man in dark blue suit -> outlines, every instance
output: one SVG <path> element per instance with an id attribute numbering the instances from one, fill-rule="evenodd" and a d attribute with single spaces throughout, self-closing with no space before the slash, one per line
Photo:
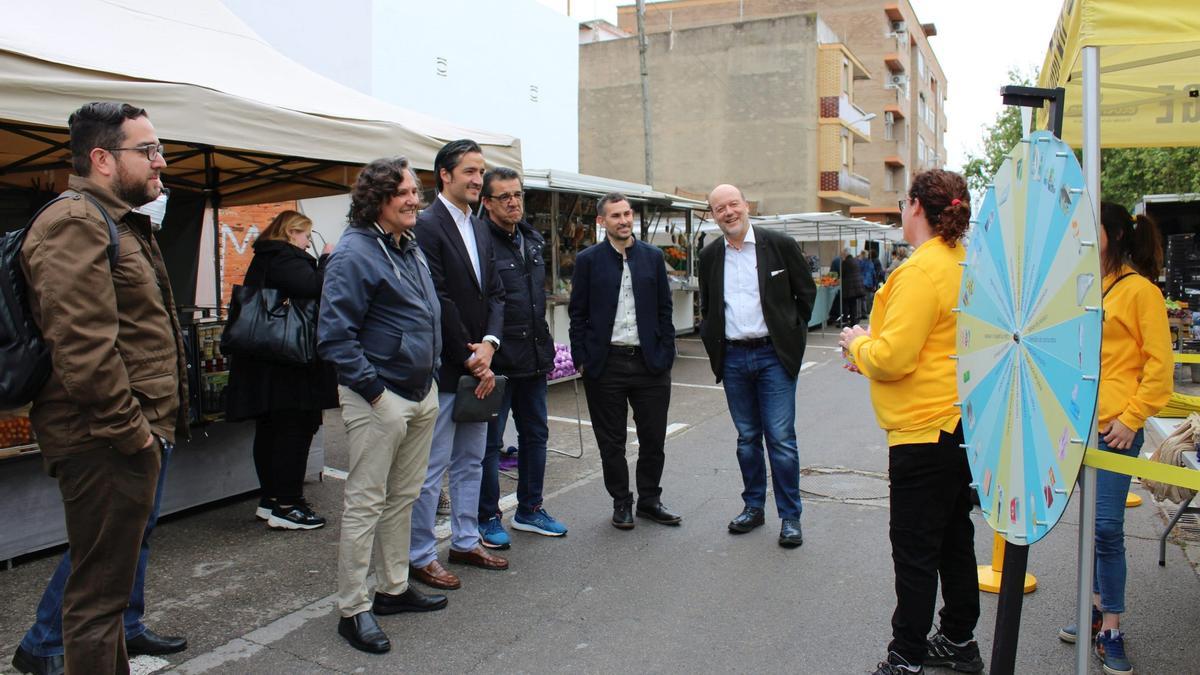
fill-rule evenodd
<path id="1" fill-rule="evenodd" d="M 636 469 L 637 515 L 668 525 L 678 525 L 682 519 L 662 505 L 660 484 L 664 463 L 664 445 L 671 386 L 670 372 L 675 356 L 672 304 L 662 251 L 633 237 L 633 211 L 628 199 L 617 192 L 602 196 L 597 207 L 597 223 L 606 229 L 607 239 L 577 254 L 569 306 L 571 351 L 575 365 L 582 372 L 590 417 L 601 457 L 605 485 L 614 502 L 613 526 L 622 529 L 633 529 L 633 495 L 630 490 L 625 448 L 628 407 L 632 406 L 639 445 L 639 456 Z"/>
<path id="2" fill-rule="evenodd" d="M 433 160 L 438 196 L 418 217 L 414 232 L 427 261 L 441 307 L 442 349 L 437 381 L 439 407 L 424 485 L 412 513 L 410 576 L 437 589 L 456 589 L 462 585 L 457 576 L 440 565 L 436 549 L 436 511 L 442 476 L 449 470 L 452 534 L 448 561 L 492 570 L 508 569 L 508 560 L 488 553 L 480 544 L 477 515 L 487 423 L 454 423 L 452 411 L 460 377 L 470 374 L 479 380 L 474 394 L 481 399 L 492 391 L 496 378 L 490 367 L 503 330 L 505 293 L 495 263 L 492 241 L 486 225 L 471 212 L 479 200 L 485 165 L 479 145 L 466 139 L 445 144 Z"/>

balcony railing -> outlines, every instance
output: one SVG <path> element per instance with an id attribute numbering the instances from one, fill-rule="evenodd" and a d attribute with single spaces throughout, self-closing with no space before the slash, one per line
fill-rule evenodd
<path id="1" fill-rule="evenodd" d="M 866 178 L 843 169 L 838 172 L 838 187 L 840 191 L 863 198 L 870 199 L 870 181 Z"/>
<path id="2" fill-rule="evenodd" d="M 870 136 L 870 121 L 866 112 L 849 100 L 848 96 L 842 94 L 839 98 L 839 117 L 848 125 L 857 132 L 869 138 Z"/>

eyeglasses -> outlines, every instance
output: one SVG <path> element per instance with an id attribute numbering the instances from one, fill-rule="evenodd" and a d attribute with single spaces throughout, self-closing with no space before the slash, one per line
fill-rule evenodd
<path id="1" fill-rule="evenodd" d="M 502 203 L 505 203 L 514 198 L 518 200 L 522 199 L 523 195 L 523 191 L 515 191 L 517 192 L 508 193 L 508 192 L 490 196 L 489 198 L 496 200 Z"/>
<path id="2" fill-rule="evenodd" d="M 152 162 L 161 157 L 163 157 L 164 147 L 162 144 L 143 144 L 137 146 L 120 148 L 103 148 L 109 152 L 130 151 L 138 151 L 144 153 L 148 161 Z"/>
<path id="3" fill-rule="evenodd" d="M 906 208 L 910 200 L 907 198 L 898 200 L 899 211 L 903 211 Z"/>

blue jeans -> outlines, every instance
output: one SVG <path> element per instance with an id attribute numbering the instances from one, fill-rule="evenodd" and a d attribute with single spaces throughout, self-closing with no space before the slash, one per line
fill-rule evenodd
<path id="1" fill-rule="evenodd" d="M 802 511 L 799 489 L 799 462 L 795 423 L 795 396 L 797 379 L 789 375 L 779 360 L 773 347 L 769 344 L 755 348 L 745 348 L 732 345 L 727 346 L 723 367 L 723 383 L 730 413 L 738 433 L 737 456 L 743 477 L 744 487 L 742 498 L 747 507 L 764 508 L 766 493 L 766 466 L 763 444 L 765 436 L 767 458 L 770 463 L 777 511 L 780 519 L 799 519 Z"/>
<path id="2" fill-rule="evenodd" d="M 489 423 L 487 443 L 484 456 L 479 505 L 479 519 L 482 523 L 499 513 L 499 455 L 502 448 L 508 413 L 512 411 L 518 435 L 518 477 L 517 486 L 518 512 L 524 516 L 531 515 L 542 503 L 548 436 L 547 411 L 547 382 L 545 377 L 509 379 L 497 419 Z"/>
<path id="3" fill-rule="evenodd" d="M 1093 592 L 1100 595 L 1100 609 L 1104 612 L 1119 614 L 1125 611 L 1124 601 L 1127 569 L 1127 563 L 1125 554 L 1124 527 L 1125 504 L 1132 476 L 1098 469 L 1097 473 L 1094 569 Z M 1099 450 L 1117 453 L 1131 457 L 1137 457 L 1144 442 L 1144 431 L 1138 430 L 1130 448 L 1125 450 L 1112 449 L 1100 437 Z"/>
<path id="4" fill-rule="evenodd" d="M 71 570 L 70 552 L 69 548 L 63 555 L 44 592 L 36 611 L 36 621 L 21 640 L 20 646 L 34 656 L 43 657 L 59 656 L 64 653 L 62 619 L 63 593 Z M 173 444 L 163 443 L 161 464 L 152 512 L 145 528 L 136 570 L 135 580 L 128 606 L 124 613 L 124 625 L 126 642 L 146 632 L 146 627 L 142 622 L 145 609 L 144 589 L 145 573 L 149 556 L 149 540 L 158 518 L 165 481 L 166 469 L 173 448 Z"/>
<path id="5" fill-rule="evenodd" d="M 482 460 L 486 443 L 487 423 L 455 423 L 452 419 L 455 394 L 438 393 L 439 409 L 434 428 L 427 471 L 420 495 L 412 510 L 410 536 L 410 563 L 416 567 L 424 567 L 437 559 L 436 512 L 443 476 L 449 471 L 449 488 L 451 504 L 451 548 L 461 552 L 470 551 L 479 545 L 478 510 Z"/>

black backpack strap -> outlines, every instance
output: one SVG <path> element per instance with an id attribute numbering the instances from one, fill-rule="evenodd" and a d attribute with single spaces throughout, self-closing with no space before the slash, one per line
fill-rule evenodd
<path id="1" fill-rule="evenodd" d="M 119 251 L 119 235 L 117 226 L 105 208 L 92 196 L 72 190 L 67 190 L 42 206 L 27 223 L 26 233 L 44 211 L 57 202 L 70 198 L 74 195 L 82 195 L 98 209 L 104 220 L 109 230 L 110 243 L 106 248 L 107 256 L 111 267 L 116 267 Z"/>
<path id="2" fill-rule="evenodd" d="M 85 193 L 75 193 L 81 194 L 98 209 L 104 220 L 109 230 L 110 242 L 107 251 L 110 267 L 116 267 L 119 251 L 119 235 L 117 226 L 105 208 L 93 197 Z"/>
<path id="3" fill-rule="evenodd" d="M 1112 284 L 1110 284 L 1108 288 L 1103 291 L 1102 296 L 1102 300 L 1119 282 L 1125 278 L 1130 276 L 1134 276 L 1137 272 L 1127 272 L 1117 277 Z"/>

